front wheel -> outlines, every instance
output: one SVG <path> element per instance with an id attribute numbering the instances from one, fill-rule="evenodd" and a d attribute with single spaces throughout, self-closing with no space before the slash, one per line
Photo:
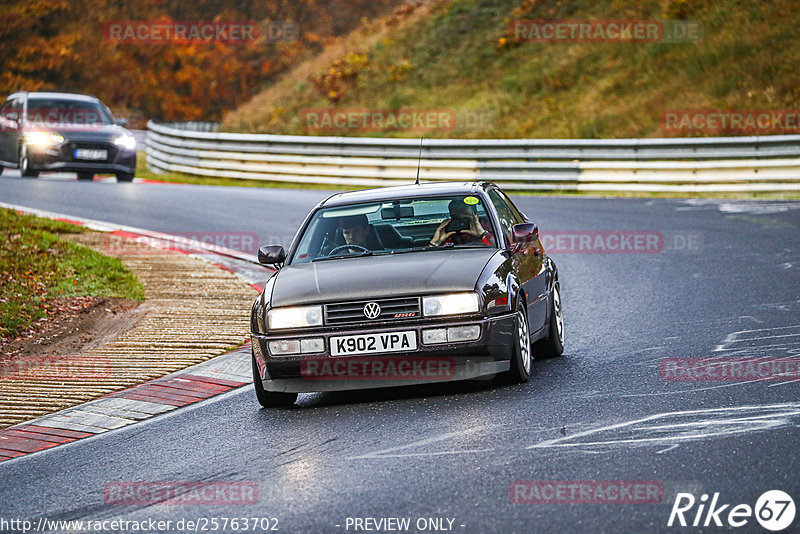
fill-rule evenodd
<path id="1" fill-rule="evenodd" d="M 555 279 L 553 286 L 552 293 L 548 338 L 541 340 L 535 345 L 534 350 L 537 358 L 548 358 L 557 357 L 563 354 L 564 346 L 564 324 L 562 312 L 562 305 L 560 293 L 560 283 Z"/>
<path id="2" fill-rule="evenodd" d="M 92 181 L 94 177 L 94 173 L 88 172 L 78 172 L 77 175 L 78 180 L 87 181 Z"/>
<path id="3" fill-rule="evenodd" d="M 514 342 L 510 364 L 510 369 L 501 375 L 502 382 L 509 383 L 523 383 L 529 380 L 531 373 L 531 348 L 527 314 L 526 309 L 522 301 L 519 301 L 515 315 L 514 334 Z"/>
<path id="4" fill-rule="evenodd" d="M 33 170 L 31 167 L 30 160 L 27 153 L 27 148 L 24 144 L 20 149 L 19 158 L 19 167 L 21 176 L 26 177 L 36 177 L 39 175 L 39 171 Z"/>
<path id="5" fill-rule="evenodd" d="M 296 402 L 298 394 L 296 393 L 272 392 L 265 390 L 262 384 L 258 369 L 254 354 L 252 357 L 252 364 L 254 387 L 257 399 L 262 407 L 268 408 L 271 407 L 284 407 L 293 405 Z"/>
<path id="6" fill-rule="evenodd" d="M 134 177 L 134 173 L 117 173 L 116 176 L 118 182 L 130 182 L 132 181 Z"/>

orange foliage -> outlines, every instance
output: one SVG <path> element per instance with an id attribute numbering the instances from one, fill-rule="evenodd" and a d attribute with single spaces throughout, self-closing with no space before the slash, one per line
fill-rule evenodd
<path id="1" fill-rule="evenodd" d="M 191 2 L 176 0 L 139 0 L 129 3 L 112 0 L 5 0 L 0 16 L 0 97 L 19 90 L 57 90 L 93 94 L 111 106 L 115 113 L 129 116 L 132 125 L 141 127 L 146 120 L 220 120 L 223 111 L 237 107 L 290 67 L 320 50 L 326 41 L 351 31 L 364 16 L 375 17 L 400 4 L 403 0 L 198 0 Z M 239 43 L 213 42 L 124 43 L 110 41 L 104 29 L 110 21 L 157 21 L 252 21 L 258 24 L 258 38 Z M 280 28 L 289 20 L 295 30 L 293 36 L 276 34 L 274 28 Z"/>

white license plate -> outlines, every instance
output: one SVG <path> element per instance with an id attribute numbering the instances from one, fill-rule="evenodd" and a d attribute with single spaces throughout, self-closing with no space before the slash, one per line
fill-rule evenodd
<path id="1" fill-rule="evenodd" d="M 412 350 L 416 350 L 417 346 L 416 331 L 404 331 L 402 332 L 380 333 L 364 335 L 342 336 L 330 338 L 330 350 L 332 356 L 378 353 Z"/>
<path id="2" fill-rule="evenodd" d="M 75 149 L 74 154 L 75 159 L 92 160 L 103 160 L 107 159 L 107 150 L 95 149 Z"/>

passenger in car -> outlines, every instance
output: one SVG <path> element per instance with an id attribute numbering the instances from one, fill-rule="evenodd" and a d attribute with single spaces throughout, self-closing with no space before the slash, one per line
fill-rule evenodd
<path id="1" fill-rule="evenodd" d="M 449 203 L 448 208 L 451 218 L 445 220 L 439 225 L 430 241 L 430 246 L 439 246 L 451 243 L 456 245 L 471 244 L 481 244 L 489 246 L 495 246 L 495 238 L 488 222 L 480 221 L 474 204 L 467 204 L 464 199 L 454 199 Z M 463 228 L 456 230 L 448 231 L 448 226 L 452 222 L 457 224 L 461 221 Z"/>

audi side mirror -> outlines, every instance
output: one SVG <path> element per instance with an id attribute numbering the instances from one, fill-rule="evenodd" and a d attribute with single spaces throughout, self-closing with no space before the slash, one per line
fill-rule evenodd
<path id="1" fill-rule="evenodd" d="M 284 247 L 280 245 L 267 245 L 259 248 L 258 253 L 258 263 L 265 265 L 269 265 L 280 264 L 284 262 L 286 258 L 286 253 Z"/>
<path id="2" fill-rule="evenodd" d="M 528 243 L 533 243 L 539 239 L 539 233 L 537 225 L 533 223 L 522 223 L 513 226 L 511 234 L 511 252 L 516 253 L 525 248 Z"/>
<path id="3" fill-rule="evenodd" d="M 119 126 L 123 127 L 127 127 L 128 123 L 127 119 L 122 117 L 119 117 L 115 119 L 114 123 Z"/>

